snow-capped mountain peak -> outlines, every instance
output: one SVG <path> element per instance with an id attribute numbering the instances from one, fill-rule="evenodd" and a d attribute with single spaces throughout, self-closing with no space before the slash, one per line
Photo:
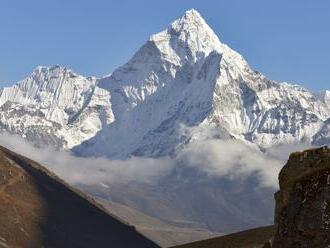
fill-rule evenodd
<path id="1" fill-rule="evenodd" d="M 194 9 L 185 12 L 183 16 L 174 21 L 168 28 L 158 33 L 151 36 L 149 40 L 155 43 L 162 55 L 167 55 L 166 58 L 175 64 L 183 66 L 182 65 L 187 62 L 191 63 L 195 62 L 202 57 L 206 57 L 213 51 L 215 51 L 222 55 L 227 62 L 234 64 L 243 71 L 248 69 L 248 65 L 242 56 L 220 41 L 218 37 L 202 17 L 199 12 Z"/>
<path id="2" fill-rule="evenodd" d="M 185 54 L 181 59 L 186 59 L 195 61 L 199 52 L 199 56 L 204 55 L 201 53 L 205 53 L 204 56 L 207 56 L 212 50 L 216 50 L 220 46 L 220 42 L 218 38 L 213 31 L 197 11 L 193 9 L 186 12 L 184 16 L 174 21 L 168 28 L 161 32 L 151 36 L 150 39 L 152 41 L 161 49 L 163 43 L 170 43 L 174 50 L 179 47 L 183 47 L 190 50 L 194 54 L 190 54 L 193 56 L 192 58 L 186 57 L 189 54 Z"/>
<path id="3" fill-rule="evenodd" d="M 201 129 L 208 133 L 211 128 L 212 137 L 233 137 L 257 144 L 262 147 L 268 147 L 275 144 L 290 142 L 311 138 L 312 134 L 321 127 L 329 112 L 325 105 L 305 89 L 287 84 L 280 84 L 269 80 L 261 74 L 251 70 L 248 64 L 240 54 L 221 42 L 199 13 L 195 10 L 190 10 L 164 30 L 152 36 L 139 50 L 128 63 L 114 71 L 112 75 L 101 80 L 99 85 L 110 91 L 112 107 L 116 121 L 102 130 L 92 139 L 75 149 L 81 154 L 104 155 L 122 158 L 132 154 L 143 156 L 160 156 L 170 154 L 187 142 L 208 135 L 200 135 Z M 109 142 L 110 139 L 117 142 Z"/>

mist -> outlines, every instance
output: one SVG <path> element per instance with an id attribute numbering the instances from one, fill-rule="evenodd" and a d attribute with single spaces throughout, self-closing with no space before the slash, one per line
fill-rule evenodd
<path id="1" fill-rule="evenodd" d="M 88 185 L 110 183 L 127 183 L 131 181 L 150 183 L 156 182 L 158 177 L 166 175 L 171 171 L 173 164 L 171 160 L 166 158 L 159 159 L 145 158 L 140 158 L 134 157 L 127 160 L 111 160 L 107 158 L 90 158 L 74 156 L 70 151 L 59 151 L 49 147 L 41 148 L 37 148 L 20 137 L 16 135 L 4 134 L 0 134 L 0 144 L 11 150 L 34 160 L 40 163 L 63 179 L 71 184 L 84 184 Z"/>
<path id="2" fill-rule="evenodd" d="M 219 178 L 224 177 L 234 180 L 243 180 L 250 176 L 256 177 L 260 187 L 267 187 L 278 188 L 278 174 L 280 170 L 285 163 L 289 154 L 294 151 L 307 148 L 308 144 L 296 144 L 284 145 L 272 148 L 263 153 L 255 147 L 236 140 L 220 140 L 212 139 L 201 141 L 194 141 L 187 145 L 183 150 L 179 151 L 175 158 L 163 157 L 165 158 L 150 158 L 132 157 L 126 160 L 113 160 L 106 158 L 93 158 L 77 157 L 68 151 L 58 151 L 48 147 L 40 149 L 35 147 L 17 135 L 0 134 L 0 144 L 18 153 L 28 157 L 40 163 L 69 183 L 75 185 L 79 184 L 86 185 L 101 185 L 106 186 L 109 184 L 119 183 L 123 184 L 132 182 L 136 182 L 150 184 L 156 184 L 161 178 L 169 175 L 177 165 L 201 170 L 209 177 L 215 177 Z"/>

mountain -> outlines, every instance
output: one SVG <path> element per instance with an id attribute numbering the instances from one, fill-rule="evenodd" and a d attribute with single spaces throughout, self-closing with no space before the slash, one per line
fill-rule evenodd
<path id="1" fill-rule="evenodd" d="M 69 149 L 74 146 L 79 144 L 83 141 L 92 137 L 104 126 L 114 121 L 109 100 L 109 92 L 97 87 L 95 78 L 86 78 L 77 74 L 66 68 L 58 66 L 52 67 L 39 67 L 34 70 L 32 74 L 12 87 L 7 87 L 0 90 L 0 130 L 12 133 L 17 134 L 41 147 L 47 145 L 62 149 Z"/>
<path id="2" fill-rule="evenodd" d="M 221 42 L 197 11 L 191 9 L 181 18 L 175 21 L 166 30 L 151 36 L 129 62 L 99 81 L 99 86 L 110 92 L 113 113 L 115 121 L 101 130 L 98 134 L 75 149 L 80 155 L 105 155 L 117 158 L 124 158 L 130 155 L 156 157 L 172 154 L 180 147 L 192 140 L 210 138 L 234 138 L 254 143 L 264 149 L 278 144 L 302 141 L 311 141 L 312 137 L 330 115 L 329 102 L 318 98 L 302 87 L 284 83 L 277 83 L 252 70 L 242 56 Z"/>
<path id="3" fill-rule="evenodd" d="M 179 149 L 192 140 L 212 138 L 236 138 L 248 143 L 253 143 L 263 149 L 279 144 L 303 141 L 312 143 L 314 135 L 326 125 L 325 121 L 330 117 L 330 91 L 314 94 L 299 86 L 271 81 L 258 72 L 252 70 L 244 58 L 221 41 L 196 10 L 189 10 L 162 32 L 152 35 L 133 57 L 130 61 L 116 70 L 109 76 L 100 79 L 83 77 L 63 67 L 37 67 L 30 76 L 13 86 L 2 89 L 0 93 L 0 122 L 1 130 L 18 134 L 40 146 L 49 145 L 62 149 L 73 149 L 77 154 L 85 156 L 107 156 L 113 158 L 126 158 L 132 155 L 139 156 L 157 157 L 174 154 Z"/>
<path id="4" fill-rule="evenodd" d="M 121 221 L 116 217 L 111 215 L 91 198 L 72 188 L 63 182 L 58 178 L 39 164 L 2 147 L 0 147 L 0 170 L 1 174 L 0 183 L 0 247 L 68 247 L 72 248 L 77 247 L 126 247 L 158 247 L 158 246 L 137 232 L 134 227 L 126 224 Z"/>

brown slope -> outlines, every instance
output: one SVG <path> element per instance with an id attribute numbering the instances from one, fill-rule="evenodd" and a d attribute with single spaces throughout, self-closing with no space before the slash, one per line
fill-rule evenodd
<path id="1" fill-rule="evenodd" d="M 275 231 L 274 226 L 266 226 L 268 227 L 263 227 L 244 231 L 232 234 L 226 235 L 221 237 L 200 241 L 195 242 L 179 246 L 176 246 L 176 248 L 260 248 L 264 247 L 265 243 L 272 239 Z"/>
<path id="2" fill-rule="evenodd" d="M 113 202 L 102 200 L 104 199 L 97 199 L 108 211 L 114 215 L 119 217 L 134 225 L 136 228 L 138 230 L 147 237 L 156 242 L 163 247 L 168 247 L 188 243 L 199 240 L 212 238 L 222 235 L 221 233 L 216 233 L 203 229 L 192 228 L 176 226 L 175 225 L 166 223 L 156 218 L 146 215 L 139 211 L 121 204 Z"/>
<path id="3" fill-rule="evenodd" d="M 110 215 L 97 203 L 83 194 L 67 185 L 62 181 L 39 164 L 22 156 L 12 152 L 5 148 L 0 147 L 0 247 L 14 247 L 35 248 L 39 247 L 64 248 L 68 247 L 73 248 L 107 247 L 118 248 L 124 247 L 145 248 L 158 246 L 136 231 L 134 227 L 125 224 L 116 218 Z"/>

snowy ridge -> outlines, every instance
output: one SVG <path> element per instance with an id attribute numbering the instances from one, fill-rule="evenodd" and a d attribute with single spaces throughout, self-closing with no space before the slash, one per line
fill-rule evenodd
<path id="1" fill-rule="evenodd" d="M 266 148 L 277 144 L 303 141 L 316 143 L 317 138 L 320 132 L 324 138 L 330 115 L 330 91 L 316 95 L 299 86 L 271 81 L 258 72 L 253 71 L 243 57 L 220 40 L 196 10 L 189 10 L 166 29 L 151 36 L 148 40 L 127 63 L 102 79 L 88 78 L 78 75 L 63 67 L 39 67 L 30 76 L 12 87 L 2 89 L 0 93 L 1 114 L 0 118 L 2 130 L 20 134 L 40 145 L 44 143 L 54 145 L 62 149 L 71 149 L 83 156 L 107 156 L 115 158 L 126 158 L 130 155 L 156 157 L 175 154 L 176 151 L 192 140 L 215 138 L 227 139 L 234 138 Z"/>
<path id="2" fill-rule="evenodd" d="M 109 93 L 106 91 L 97 87 L 95 79 L 81 76 L 64 67 L 55 66 L 53 67 L 39 67 L 34 70 L 31 75 L 11 87 L 3 88 L 0 93 L 1 114 L 0 112 L 1 128 L 12 133 L 16 133 L 25 137 L 39 145 L 51 145 L 61 148 L 70 148 L 95 135 L 96 132 L 101 129 L 103 125 L 109 124 L 113 119 L 109 99 Z"/>

